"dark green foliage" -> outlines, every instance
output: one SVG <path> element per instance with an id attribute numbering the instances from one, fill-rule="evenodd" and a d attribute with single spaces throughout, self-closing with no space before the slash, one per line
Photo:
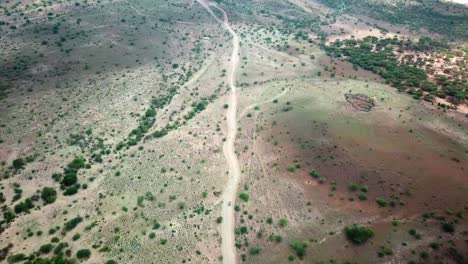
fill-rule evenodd
<path id="1" fill-rule="evenodd" d="M 349 189 L 352 191 L 357 191 L 359 189 L 359 185 L 354 183 L 352 183 L 349 185 Z"/>
<path id="2" fill-rule="evenodd" d="M 451 222 L 444 222 L 442 225 L 443 232 L 444 231 L 449 233 L 453 233 L 455 230 L 455 225 Z"/>
<path id="3" fill-rule="evenodd" d="M 387 206 L 388 202 L 384 199 L 382 198 L 378 198 L 377 197 L 376 202 L 379 206 L 383 207 Z"/>
<path id="4" fill-rule="evenodd" d="M 65 223 L 63 228 L 65 229 L 63 230 L 67 232 L 75 228 L 78 224 L 82 222 L 83 218 L 79 216 L 78 216 L 74 218 Z"/>
<path id="5" fill-rule="evenodd" d="M 85 166 L 85 162 L 83 158 L 76 158 L 70 162 L 64 170 L 64 175 L 65 175 L 62 180 L 61 184 L 65 186 L 70 186 L 76 184 L 78 180 L 77 176 L 79 169 L 84 168 Z"/>
<path id="6" fill-rule="evenodd" d="M 383 257 L 387 255 L 393 255 L 393 250 L 390 248 L 386 246 L 381 246 L 378 251 L 377 253 L 379 257 Z"/>
<path id="7" fill-rule="evenodd" d="M 80 184 L 76 184 L 66 189 L 65 190 L 63 194 L 63 195 L 68 196 L 73 195 L 77 193 L 80 187 Z"/>
<path id="8" fill-rule="evenodd" d="M 21 253 L 19 254 L 15 254 L 8 257 L 7 260 L 8 263 L 15 263 L 20 262 L 27 259 L 26 255 Z"/>
<path id="9" fill-rule="evenodd" d="M 309 173 L 312 177 L 317 178 L 321 177 L 320 176 L 320 174 L 315 170 L 311 170 Z"/>
<path id="10" fill-rule="evenodd" d="M 53 245 L 49 243 L 49 244 L 42 245 L 39 249 L 39 252 L 42 254 L 47 254 L 51 252 L 54 246 Z"/>
<path id="11" fill-rule="evenodd" d="M 44 201 L 45 204 L 51 204 L 55 202 L 57 198 L 57 191 L 52 187 L 44 187 L 41 192 L 41 197 Z"/>
<path id="12" fill-rule="evenodd" d="M 467 263 L 465 259 L 465 258 L 462 253 L 457 250 L 456 248 L 452 247 L 449 248 L 449 253 L 452 258 L 454 259 L 457 264 L 465 264 Z"/>
<path id="13" fill-rule="evenodd" d="M 6 259 L 6 258 L 8 255 L 11 248 L 13 248 L 13 243 L 12 245 L 11 243 L 4 247 L 5 248 L 0 249 L 0 262 L 1 262 Z"/>
<path id="14" fill-rule="evenodd" d="M 153 230 L 155 230 L 159 229 L 161 225 L 158 223 L 154 223 L 153 226 Z"/>
<path id="15" fill-rule="evenodd" d="M 67 168 L 72 169 L 78 170 L 85 167 L 85 160 L 82 158 L 76 157 L 78 158 L 73 159 L 67 166 Z"/>
<path id="16" fill-rule="evenodd" d="M 81 249 L 77 251 L 76 256 L 79 259 L 88 259 L 91 255 L 91 251 L 88 249 Z"/>
<path id="17" fill-rule="evenodd" d="M 328 46 L 322 45 L 328 55 L 335 57 L 341 58 L 352 63 L 356 68 L 360 67 L 378 74 L 385 79 L 387 83 L 402 91 L 406 90 L 410 94 L 416 99 L 422 98 L 431 101 L 433 94 L 442 98 L 448 95 L 453 96 L 455 104 L 463 101 L 466 96 L 466 84 L 458 82 L 456 78 L 448 78 L 439 74 L 436 79 L 437 85 L 429 81 L 426 72 L 414 66 L 404 63 L 399 62 L 393 49 L 425 51 L 445 46 L 428 38 L 422 38 L 417 42 L 399 40 L 395 38 L 380 39 L 370 36 L 360 40 L 350 39 L 343 41 L 338 40 Z M 425 95 L 423 91 L 430 93 Z M 442 88 L 439 91 L 438 86 Z"/>
<path id="18" fill-rule="evenodd" d="M 306 253 L 306 251 L 307 243 L 303 241 L 298 240 L 294 240 L 290 245 L 295 251 L 297 256 L 301 259 L 303 259 Z"/>
<path id="19" fill-rule="evenodd" d="M 187 120 L 188 120 L 192 119 L 196 114 L 201 112 L 206 109 L 207 104 L 208 106 L 208 101 L 204 100 L 200 101 L 202 102 L 196 102 L 192 104 L 192 106 L 193 110 L 183 117 Z"/>
<path id="20" fill-rule="evenodd" d="M 239 235 L 240 234 L 246 234 L 248 233 L 248 229 L 247 226 L 243 226 L 239 227 L 235 229 L 235 233 Z"/>
<path id="21" fill-rule="evenodd" d="M 77 183 L 78 179 L 75 171 L 71 172 L 72 171 L 66 171 L 65 173 L 65 177 L 63 179 L 61 183 L 66 186 L 70 186 L 76 183 Z"/>
<path id="22" fill-rule="evenodd" d="M 6 223 L 10 223 L 10 222 L 14 221 L 14 220 L 16 216 L 11 208 L 7 207 L 8 206 L 3 206 L 2 209 L 3 214 L 3 218 Z"/>
<path id="23" fill-rule="evenodd" d="M 81 236 L 80 233 L 75 233 L 77 234 L 73 235 L 72 240 L 74 241 L 78 240 Z"/>
<path id="24" fill-rule="evenodd" d="M 53 181 L 60 182 L 62 178 L 62 174 L 58 173 L 54 173 L 53 175 L 52 173 L 52 178 L 55 180 Z"/>
<path id="25" fill-rule="evenodd" d="M 261 252 L 261 248 L 257 246 L 253 246 L 255 247 L 250 248 L 250 254 L 253 255 L 257 255 Z"/>
<path id="26" fill-rule="evenodd" d="M 249 195 L 245 192 L 241 192 L 239 196 L 239 198 L 245 202 L 248 202 L 249 198 Z"/>
<path id="27" fill-rule="evenodd" d="M 466 25 L 466 15 L 452 15 L 444 11 L 453 8 L 453 4 L 442 2 L 444 1 L 431 0 L 419 1 L 418 5 L 408 4 L 404 1 L 390 3 L 383 1 L 355 0 L 343 0 L 339 1 L 333 0 L 319 0 L 324 4 L 337 10 L 337 12 L 343 12 L 368 16 L 378 20 L 386 21 L 393 24 L 405 25 L 415 30 L 426 29 L 431 32 L 435 32 L 452 39 L 459 38 L 465 40 L 468 38 L 468 33 Z M 417 46 L 418 50 L 423 51 L 432 48 L 436 44 L 426 41 Z M 458 12 L 465 12 L 459 8 Z"/>
<path id="28" fill-rule="evenodd" d="M 345 234 L 346 236 L 352 243 L 357 244 L 361 244 L 365 243 L 368 239 L 374 236 L 374 232 L 370 229 L 366 227 L 355 225 L 348 227 L 345 228 Z"/>
<path id="29" fill-rule="evenodd" d="M 172 88 L 168 90 L 168 94 L 157 98 L 153 98 L 150 106 L 146 111 L 142 117 L 140 118 L 138 127 L 132 130 L 125 142 L 119 142 L 116 147 L 117 152 L 126 146 L 128 147 L 136 145 L 154 125 L 156 121 L 157 110 L 164 108 L 168 104 L 169 104 L 175 94 L 176 94 L 177 90 L 176 88 Z M 164 130 L 153 133 L 153 136 L 157 138 L 161 137 L 167 134 L 169 125 Z"/>
<path id="30" fill-rule="evenodd" d="M 35 207 L 34 206 L 32 199 L 28 198 L 27 198 L 22 202 L 21 202 L 16 205 L 15 204 L 14 210 L 17 214 L 25 212 L 25 213 L 29 213 L 29 210 Z"/>
<path id="31" fill-rule="evenodd" d="M 423 71 L 415 67 L 404 64 L 399 64 L 396 57 L 391 49 L 382 48 L 378 50 L 372 50 L 373 46 L 368 44 L 368 39 L 363 40 L 358 42 L 354 40 L 347 40 L 343 42 L 337 41 L 331 46 L 325 48 L 328 54 L 337 57 L 344 57 L 350 62 L 366 70 L 371 71 L 380 75 L 390 84 L 395 87 L 402 89 L 412 87 L 419 87 L 423 81 L 427 81 L 427 74 Z"/>
<path id="32" fill-rule="evenodd" d="M 26 164 L 25 160 L 21 158 L 16 158 L 18 159 L 13 160 L 12 165 L 15 170 L 19 170 L 23 169 Z"/>

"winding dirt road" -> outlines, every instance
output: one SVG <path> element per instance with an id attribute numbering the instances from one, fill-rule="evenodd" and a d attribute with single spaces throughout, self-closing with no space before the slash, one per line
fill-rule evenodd
<path id="1" fill-rule="evenodd" d="M 226 113 L 227 127 L 227 138 L 223 146 L 223 150 L 229 169 L 229 179 L 223 194 L 222 215 L 223 219 L 222 226 L 222 247 L 223 263 L 228 264 L 232 264 L 236 263 L 235 236 L 234 231 L 235 223 L 234 210 L 233 208 L 235 203 L 239 181 L 241 176 L 239 163 L 237 157 L 234 144 L 237 132 L 237 110 L 236 77 L 236 73 L 239 62 L 239 38 L 237 34 L 232 28 L 229 23 L 228 16 L 226 12 L 215 4 L 211 2 L 206 2 L 202 0 L 197 0 L 217 21 L 223 24 L 227 31 L 231 34 L 233 47 L 231 55 L 228 82 L 230 88 L 229 107 Z M 223 15 L 223 19 L 218 18 L 211 8 L 212 7 L 220 11 Z"/>

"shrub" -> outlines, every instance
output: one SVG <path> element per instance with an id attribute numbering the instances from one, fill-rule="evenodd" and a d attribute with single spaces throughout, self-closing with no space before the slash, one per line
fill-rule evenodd
<path id="1" fill-rule="evenodd" d="M 247 193 L 243 192 L 241 192 L 239 196 L 239 198 L 245 202 L 248 202 L 249 198 L 249 195 Z"/>
<path id="2" fill-rule="evenodd" d="M 26 164 L 25 160 L 21 158 L 16 158 L 18 159 L 13 160 L 12 165 L 15 170 L 19 170 L 23 169 Z"/>
<path id="3" fill-rule="evenodd" d="M 280 218 L 282 219 L 279 219 L 279 225 L 280 227 L 284 227 L 288 224 L 288 220 L 284 218 Z"/>
<path id="4" fill-rule="evenodd" d="M 361 244 L 365 243 L 368 239 L 374 236 L 374 232 L 370 229 L 366 227 L 355 225 L 348 227 L 345 228 L 345 234 L 346 236 L 352 243 L 357 244 Z"/>
<path id="5" fill-rule="evenodd" d="M 61 183 L 66 186 L 70 186 L 76 183 L 77 183 L 77 175 L 76 171 L 66 171 Z"/>
<path id="6" fill-rule="evenodd" d="M 88 249 L 81 249 L 77 251 L 76 255 L 78 259 L 88 259 L 91 255 L 91 251 Z"/>
<path id="7" fill-rule="evenodd" d="M 255 246 L 250 249 L 250 254 L 252 255 L 256 255 L 260 253 L 261 252 L 261 248 L 257 246 Z"/>
<path id="8" fill-rule="evenodd" d="M 46 245 L 42 245 L 39 249 L 40 253 L 43 254 L 47 254 L 51 252 L 53 248 L 53 245 L 51 244 L 44 244 Z"/>
<path id="9" fill-rule="evenodd" d="M 77 193 L 80 185 L 79 184 L 75 184 L 75 185 L 70 187 L 66 189 L 63 193 L 64 196 L 69 196 L 73 195 Z"/>
<path id="10" fill-rule="evenodd" d="M 28 213 L 30 209 L 34 208 L 34 206 L 33 202 L 30 198 L 26 198 L 23 202 L 18 203 L 14 208 L 15 213 L 17 213 L 18 214 L 23 212 Z"/>
<path id="11" fill-rule="evenodd" d="M 364 193 L 360 193 L 358 196 L 359 200 L 363 201 L 366 200 L 367 200 L 367 195 Z"/>
<path id="12" fill-rule="evenodd" d="M 379 206 L 383 207 L 387 206 L 388 202 L 384 199 L 382 198 L 378 198 L 377 197 L 376 202 Z"/>
<path id="13" fill-rule="evenodd" d="M 295 251 L 297 256 L 302 260 L 305 255 L 305 250 L 307 246 L 307 244 L 303 241 L 298 240 L 294 240 L 291 244 L 291 246 Z"/>
<path id="14" fill-rule="evenodd" d="M 78 240 L 81 236 L 80 233 L 75 233 L 77 234 L 73 235 L 72 240 L 74 241 Z"/>
<path id="15" fill-rule="evenodd" d="M 361 190 L 362 192 L 367 193 L 368 192 L 368 188 L 365 184 L 364 186 L 361 186 Z"/>
<path id="16" fill-rule="evenodd" d="M 352 191 L 355 191 L 359 189 L 359 185 L 354 183 L 352 183 L 349 185 L 349 189 Z"/>
<path id="17" fill-rule="evenodd" d="M 218 224 L 222 223 L 223 219 L 223 217 L 219 216 L 221 217 L 217 217 L 216 221 Z"/>
<path id="18" fill-rule="evenodd" d="M 453 233 L 455 231 L 455 227 L 453 223 L 449 222 L 444 222 L 442 225 L 443 232 L 444 231 L 449 233 Z"/>
<path id="19" fill-rule="evenodd" d="M 19 253 L 21 254 L 17 254 L 9 256 L 7 260 L 8 263 L 16 263 L 22 261 L 27 259 L 25 258 L 27 258 L 25 254 L 23 254 Z"/>
<path id="20" fill-rule="evenodd" d="M 57 198 L 57 191 L 52 187 L 44 187 L 41 192 L 41 197 L 44 201 L 45 204 L 51 204 L 55 202 Z"/>
<path id="21" fill-rule="evenodd" d="M 320 174 L 315 170 L 311 170 L 309 173 L 312 177 L 317 178 L 321 177 L 320 176 Z"/>
<path id="22" fill-rule="evenodd" d="M 76 217 L 70 220 L 64 224 L 64 229 L 65 231 L 69 231 L 75 228 L 78 224 L 82 222 L 83 218 L 79 216 Z"/>
<path id="23" fill-rule="evenodd" d="M 239 229 L 240 233 L 243 234 L 247 234 L 248 233 L 248 229 L 247 226 L 241 226 Z"/>

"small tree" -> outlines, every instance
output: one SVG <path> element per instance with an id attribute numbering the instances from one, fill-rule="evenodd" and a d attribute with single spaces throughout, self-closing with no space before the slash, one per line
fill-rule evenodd
<path id="1" fill-rule="evenodd" d="M 239 196 L 239 198 L 245 202 L 248 202 L 249 198 L 249 195 L 245 192 L 241 192 Z"/>
<path id="2" fill-rule="evenodd" d="M 77 258 L 82 260 L 83 259 L 88 259 L 91 255 L 91 251 L 88 249 L 82 249 L 78 250 L 76 254 Z"/>
<path id="3" fill-rule="evenodd" d="M 374 232 L 370 229 L 366 227 L 355 225 L 348 227 L 345 228 L 345 234 L 346 236 L 352 243 L 357 244 L 361 244 L 365 243 L 368 239 L 374 236 Z"/>
<path id="4" fill-rule="evenodd" d="M 298 240 L 294 240 L 291 244 L 291 246 L 296 252 L 297 256 L 301 259 L 305 256 L 307 244 L 303 241 Z"/>
<path id="5" fill-rule="evenodd" d="M 26 163 L 23 158 L 19 158 L 14 160 L 13 161 L 12 165 L 15 170 L 19 170 L 23 169 L 26 164 Z"/>
<path id="6" fill-rule="evenodd" d="M 55 202 L 57 198 L 57 191 L 52 187 L 44 187 L 41 192 L 41 197 L 44 201 L 45 204 L 51 204 Z"/>

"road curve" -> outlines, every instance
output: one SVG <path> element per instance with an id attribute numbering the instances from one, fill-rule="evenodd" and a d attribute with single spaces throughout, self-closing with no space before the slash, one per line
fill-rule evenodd
<path id="1" fill-rule="evenodd" d="M 222 225 L 222 255 L 224 264 L 236 264 L 236 259 L 235 238 L 234 229 L 235 225 L 234 206 L 241 174 L 239 164 L 234 146 L 237 132 L 237 105 L 236 82 L 236 73 L 239 62 L 239 38 L 237 34 L 230 25 L 227 13 L 215 4 L 211 2 L 206 2 L 202 0 L 197 0 L 217 21 L 223 24 L 227 31 L 231 34 L 233 47 L 231 55 L 229 72 L 228 77 L 228 83 L 230 88 L 229 107 L 226 112 L 227 128 L 227 138 L 223 146 L 223 150 L 229 169 L 229 178 L 223 194 L 222 213 L 223 220 Z M 211 8 L 212 7 L 217 9 L 224 15 L 222 20 L 215 15 Z"/>

